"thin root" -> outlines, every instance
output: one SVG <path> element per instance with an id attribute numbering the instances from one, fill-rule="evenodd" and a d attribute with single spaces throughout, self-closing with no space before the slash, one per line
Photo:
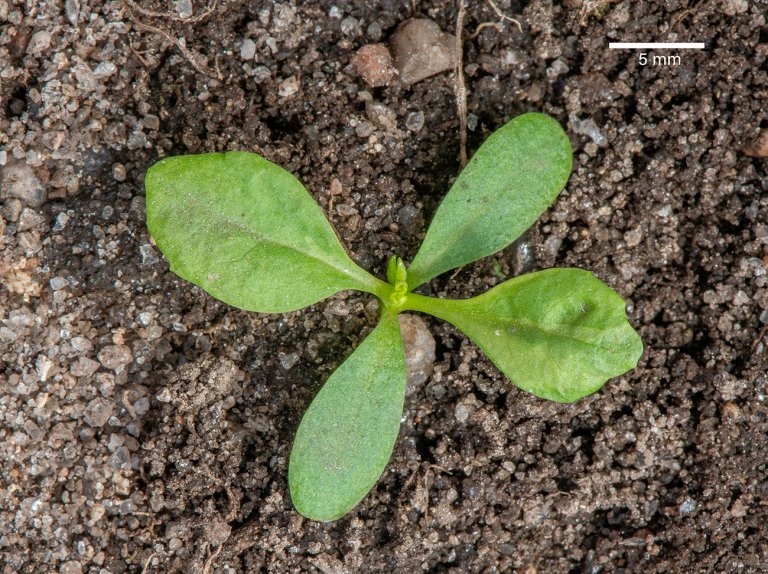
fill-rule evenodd
<path id="1" fill-rule="evenodd" d="M 152 11 L 138 6 L 134 0 L 122 0 L 124 6 L 128 8 L 130 20 L 138 26 L 159 34 L 176 47 L 197 71 L 204 75 L 221 80 L 223 76 L 219 70 L 214 70 L 205 63 L 203 57 L 195 51 L 191 50 L 165 30 L 156 26 L 142 21 L 137 18 L 137 14 L 150 18 L 165 18 L 176 22 L 191 23 L 199 22 L 210 15 L 215 8 L 218 0 L 213 0 L 212 4 L 202 13 L 195 17 L 184 19 L 169 13 Z M 139 56 L 140 60 L 147 66 L 146 61 Z M 138 57 L 138 52 L 131 46 L 134 52 Z"/>
<path id="2" fill-rule="evenodd" d="M 469 39 L 473 40 L 485 29 L 491 27 L 495 29 L 500 32 L 502 31 L 502 26 L 497 22 L 483 22 L 478 25 L 474 32 L 470 35 Z"/>
<path id="3" fill-rule="evenodd" d="M 171 20 L 177 22 L 189 23 L 191 24 L 200 22 L 212 14 L 216 7 L 218 0 L 213 0 L 209 7 L 200 14 L 196 16 L 185 18 L 180 17 L 170 12 L 160 12 L 149 10 L 140 6 L 133 0 L 122 0 L 131 10 L 145 17 L 152 18 L 162 18 Z"/>
<path id="4" fill-rule="evenodd" d="M 209 574 L 214 561 L 222 551 L 222 545 L 219 545 L 215 551 L 210 555 L 206 562 L 202 571 L 202 574 Z"/>
<path id="5" fill-rule="evenodd" d="M 157 27 L 134 19 L 134 23 L 139 26 L 159 34 L 174 45 L 179 50 L 195 69 L 200 73 L 213 78 L 222 79 L 220 72 L 215 71 L 202 62 L 202 56 L 186 47 L 179 41 L 174 38 L 166 31 Z"/>
<path id="6" fill-rule="evenodd" d="M 521 24 L 519 21 L 504 14 L 492 0 L 485 0 L 486 2 L 501 20 L 509 22 L 515 24 L 520 32 L 523 32 Z"/>
<path id="7" fill-rule="evenodd" d="M 143 567 L 142 572 L 141 574 L 145 574 L 147 573 L 150 566 L 152 559 L 156 556 L 156 552 L 152 552 L 146 561 Z"/>

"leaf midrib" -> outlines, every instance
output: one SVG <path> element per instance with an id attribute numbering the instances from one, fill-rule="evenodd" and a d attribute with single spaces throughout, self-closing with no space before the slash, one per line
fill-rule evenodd
<path id="1" fill-rule="evenodd" d="M 233 226 L 243 231 L 245 235 L 250 237 L 257 243 L 270 244 L 290 250 L 300 254 L 334 269 L 342 275 L 353 280 L 357 283 L 362 283 L 359 278 L 342 268 L 325 260 L 314 254 L 297 249 L 296 247 L 270 238 L 247 227 L 235 219 L 231 219 L 225 216 L 220 216 L 220 212 L 215 211 L 209 215 L 209 221 L 220 221 Z M 181 194 L 193 207 L 200 208 L 206 206 L 193 194 Z M 357 267 L 357 265 L 349 256 L 344 249 L 342 245 L 338 243 L 340 251 L 350 264 Z M 254 246 L 246 250 L 238 259 L 242 260 L 247 254 L 259 245 Z M 326 223 L 330 224 L 326 219 Z"/>

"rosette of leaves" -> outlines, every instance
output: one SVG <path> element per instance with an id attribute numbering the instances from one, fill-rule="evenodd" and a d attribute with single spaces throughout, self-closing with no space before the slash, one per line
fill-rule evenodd
<path id="1" fill-rule="evenodd" d="M 573 156 L 567 136 L 557 122 L 544 114 L 528 113 L 513 119 L 489 136 L 455 181 L 436 212 L 419 249 L 408 268 L 399 256 L 390 259 L 386 281 L 369 274 L 349 257 L 317 203 L 293 175 L 256 154 L 244 152 L 214 153 L 166 158 L 149 169 L 146 179 L 147 223 L 152 236 L 170 263 L 171 270 L 223 302 L 252 312 L 281 313 L 303 308 L 338 292 L 353 289 L 373 294 L 380 302 L 380 319 L 375 328 L 325 382 L 305 413 L 296 433 L 289 462 L 288 481 L 293 504 L 302 515 L 320 521 L 335 521 L 357 505 L 376 483 L 388 463 L 399 431 L 406 384 L 406 363 L 397 314 L 406 310 L 427 313 L 452 323 L 483 350 L 513 384 L 543 399 L 569 403 L 596 391 L 609 379 L 634 368 L 643 350 L 642 341 L 629 323 L 622 298 L 588 271 L 566 268 L 549 269 L 513 278 L 478 296 L 464 300 L 436 299 L 413 291 L 440 274 L 498 252 L 518 238 L 551 205 L 569 179 Z"/>

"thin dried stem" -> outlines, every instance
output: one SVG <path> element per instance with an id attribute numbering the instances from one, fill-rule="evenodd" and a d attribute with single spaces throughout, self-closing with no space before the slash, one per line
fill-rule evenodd
<path id="1" fill-rule="evenodd" d="M 459 144 L 460 148 L 459 152 L 460 164 L 462 168 L 467 164 L 467 105 L 466 101 L 467 97 L 463 71 L 463 32 L 464 20 L 466 8 L 463 0 L 459 0 L 459 5 L 456 28 L 455 43 L 455 65 L 454 88 L 459 124 Z"/>

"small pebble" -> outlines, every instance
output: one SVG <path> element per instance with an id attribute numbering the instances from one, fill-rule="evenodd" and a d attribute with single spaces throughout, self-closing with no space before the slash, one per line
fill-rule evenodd
<path id="1" fill-rule="evenodd" d="M 117 370 L 121 369 L 133 361 L 133 357 L 130 348 L 124 345 L 112 345 L 104 347 L 99 353 L 98 356 L 99 361 L 105 368 L 110 369 Z"/>
<path id="2" fill-rule="evenodd" d="M 142 262 L 142 266 L 150 266 L 156 263 L 160 260 L 153 247 L 149 244 L 144 244 L 139 247 Z"/>
<path id="3" fill-rule="evenodd" d="M 64 5 L 66 17 L 72 25 L 77 25 L 80 9 L 80 4 L 79 0 L 66 0 Z"/>
<path id="4" fill-rule="evenodd" d="M 467 126 L 470 131 L 474 131 L 477 127 L 479 119 L 476 115 L 472 113 L 468 113 L 467 118 Z"/>
<path id="5" fill-rule="evenodd" d="M 112 414 L 115 405 L 110 401 L 104 398 L 99 397 L 90 401 L 83 414 L 86 423 L 93 427 L 102 427 L 107 423 Z"/>
<path id="6" fill-rule="evenodd" d="M 367 138 L 375 132 L 375 126 L 371 123 L 367 121 L 363 121 L 358 124 L 355 128 L 355 132 L 358 137 L 365 139 Z"/>
<path id="7" fill-rule="evenodd" d="M 574 132 L 580 134 L 588 136 L 597 145 L 602 147 L 608 144 L 605 136 L 597 125 L 593 119 L 589 118 L 585 120 L 581 120 L 574 115 L 570 115 L 569 121 Z"/>
<path id="8" fill-rule="evenodd" d="M 453 68 L 455 60 L 455 36 L 442 32 L 435 22 L 425 19 L 410 19 L 401 24 L 393 36 L 391 42 L 391 47 L 395 65 L 403 82 L 410 85 L 431 76 Z"/>
<path id="9" fill-rule="evenodd" d="M 180 18 L 185 19 L 191 17 L 193 14 L 193 8 L 191 0 L 174 0 L 173 2 L 175 10 Z"/>
<path id="10" fill-rule="evenodd" d="M 355 18 L 350 16 L 342 20 L 340 26 L 342 34 L 346 36 L 355 36 L 359 35 L 360 31 L 360 22 Z"/>
<path id="11" fill-rule="evenodd" d="M 299 80 L 295 76 L 291 76 L 280 83 L 278 87 L 278 95 L 281 97 L 289 97 L 298 92 L 300 88 L 300 84 Z"/>
<path id="12" fill-rule="evenodd" d="M 410 112 L 406 118 L 406 126 L 410 131 L 417 132 L 423 128 L 425 120 L 423 111 Z"/>
<path id="13" fill-rule="evenodd" d="M 397 126 L 396 121 L 397 117 L 395 113 L 385 105 L 379 102 L 368 101 L 370 102 L 366 102 L 366 116 L 374 123 L 385 129 L 394 130 Z"/>
<path id="14" fill-rule="evenodd" d="M 133 406 L 134 411 L 137 415 L 142 416 L 148 412 L 150 407 L 150 402 L 146 397 L 142 397 L 135 402 Z"/>
<path id="15" fill-rule="evenodd" d="M 689 514 L 695 510 L 697 506 L 696 501 L 689 498 L 687 498 L 679 505 L 679 512 L 682 514 Z"/>
<path id="16" fill-rule="evenodd" d="M 399 320 L 406 358 L 407 374 L 407 382 L 406 393 L 409 397 L 420 388 L 429 378 L 432 374 L 436 357 L 436 344 L 426 322 L 420 316 L 409 314 L 400 314 Z"/>
<path id="17" fill-rule="evenodd" d="M 33 207 L 40 207 L 47 201 L 47 189 L 34 169 L 25 163 L 14 163 L 5 167 L 0 173 L 0 199 L 17 198 L 27 205 Z"/>
<path id="18" fill-rule="evenodd" d="M 457 421 L 461 423 L 465 422 L 469 417 L 470 413 L 468 408 L 465 404 L 461 403 L 456 406 L 455 411 L 455 416 Z"/>
<path id="19" fill-rule="evenodd" d="M 299 360 L 299 356 L 295 353 L 285 354 L 281 352 L 278 356 L 282 367 L 286 370 L 290 370 Z"/>
<path id="20" fill-rule="evenodd" d="M 115 163 L 112 167 L 112 173 L 113 179 L 119 182 L 125 182 L 127 175 L 125 166 L 121 163 Z"/>
<path id="21" fill-rule="evenodd" d="M 59 570 L 59 574 L 82 574 L 82 564 L 78 561 L 69 561 L 62 564 Z"/>
<path id="22" fill-rule="evenodd" d="M 240 55 L 241 59 L 248 61 L 254 59 L 256 51 L 256 44 L 250 39 L 245 39 L 241 47 L 240 51 Z"/>
<path id="23" fill-rule="evenodd" d="M 219 546 L 228 540 L 231 534 L 232 528 L 226 522 L 220 521 L 214 521 L 205 525 L 205 537 L 209 543 L 215 546 Z"/>
<path id="24" fill-rule="evenodd" d="M 381 24 L 378 22 L 372 22 L 367 28 L 366 33 L 370 39 L 374 41 L 378 41 L 382 38 L 383 32 Z"/>
<path id="25" fill-rule="evenodd" d="M 45 217 L 32 209 L 28 208 L 24 208 L 19 218 L 18 225 L 19 230 L 22 231 L 37 229 L 43 229 L 45 222 Z"/>
<path id="26" fill-rule="evenodd" d="M 71 374 L 77 377 L 88 377 L 94 374 L 99 368 L 99 363 L 87 357 L 79 357 L 71 367 L 70 370 Z"/>
<path id="27" fill-rule="evenodd" d="M 387 47 L 383 44 L 370 44 L 361 47 L 351 58 L 350 63 L 355 70 L 370 87 L 379 87 L 388 85 L 396 74 L 391 55 Z"/>
<path id="28" fill-rule="evenodd" d="M 153 114 L 146 114 L 143 118 L 142 122 L 144 127 L 149 130 L 153 131 L 157 131 L 160 127 L 160 122 L 159 117 Z"/>
<path id="29" fill-rule="evenodd" d="M 45 30 L 40 30 L 32 35 L 27 45 L 26 52 L 31 55 L 38 56 L 47 51 L 51 43 L 51 36 L 49 32 Z"/>

